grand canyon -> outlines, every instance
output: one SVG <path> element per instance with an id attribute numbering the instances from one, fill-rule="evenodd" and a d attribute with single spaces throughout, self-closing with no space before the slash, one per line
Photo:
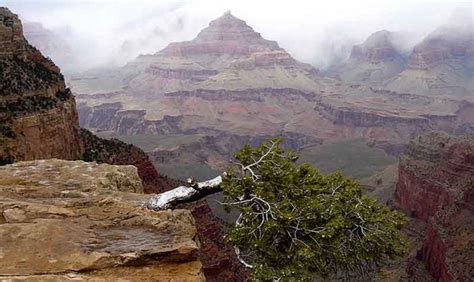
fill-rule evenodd
<path id="1" fill-rule="evenodd" d="M 281 137 L 284 145 L 300 156 L 298 163 L 309 163 L 323 173 L 338 171 L 359 182 L 363 193 L 390 208 L 404 213 L 408 220 L 401 232 L 409 240 L 409 249 L 404 256 L 371 270 L 370 281 L 470 281 L 473 277 L 474 203 L 474 43 L 472 16 L 436 26 L 408 50 L 402 50 L 403 34 L 381 28 L 353 47 L 346 59 L 322 69 L 296 59 L 277 42 L 267 39 L 243 20 L 228 11 L 211 21 L 188 41 L 171 42 L 164 48 L 149 54 L 140 54 L 123 65 L 73 71 L 81 59 L 72 42 L 37 22 L 25 22 L 7 8 L 0 8 L 0 233 L 0 279 L 36 281 L 99 280 L 111 281 L 124 277 L 133 281 L 249 281 L 250 271 L 233 247 L 226 243 L 224 234 L 236 219 L 235 211 L 225 212 L 220 205 L 223 196 L 219 193 L 166 210 L 152 211 L 143 206 L 151 194 L 159 194 L 185 184 L 188 178 L 203 181 L 217 176 L 227 169 L 235 153 L 246 144 L 255 146 L 272 137 Z M 364 280 L 369 278 L 350 276 L 350 280 Z"/>

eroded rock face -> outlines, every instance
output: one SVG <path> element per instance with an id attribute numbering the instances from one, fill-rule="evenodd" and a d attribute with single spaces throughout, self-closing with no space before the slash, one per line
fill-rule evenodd
<path id="1" fill-rule="evenodd" d="M 201 265 L 196 256 L 199 246 L 195 240 L 196 230 L 191 212 L 184 210 L 153 212 L 142 208 L 141 204 L 147 196 L 142 194 L 143 188 L 135 166 L 119 166 L 52 159 L 18 163 L 0 167 L 0 279 L 24 279 L 30 281 L 57 281 L 101 279 L 106 280 L 128 279 L 132 280 L 185 281 L 204 281 L 201 269 Z"/>
<path id="2" fill-rule="evenodd" d="M 472 248 L 474 229 L 474 170 L 474 135 L 466 135 L 459 137 L 451 137 L 445 134 L 432 133 L 421 136 L 408 144 L 406 153 L 401 159 L 399 169 L 399 178 L 396 188 L 396 197 L 402 207 L 412 216 L 429 223 L 423 245 L 418 256 L 425 264 L 427 269 L 432 276 L 440 281 L 466 281 L 473 277 L 474 261 L 474 252 Z"/>
<path id="3" fill-rule="evenodd" d="M 54 157 L 73 160 L 80 158 L 83 149 L 80 137 L 74 98 L 69 90 L 65 86 L 64 79 L 56 65 L 28 43 L 23 36 L 21 23 L 17 16 L 5 8 L 0 8 L 0 140 L 2 145 L 0 149 L 0 163 L 6 163 L 16 160 L 29 160 Z"/>

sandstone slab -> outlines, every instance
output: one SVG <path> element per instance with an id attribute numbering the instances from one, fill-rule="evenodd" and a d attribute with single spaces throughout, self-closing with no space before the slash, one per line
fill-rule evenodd
<path id="1" fill-rule="evenodd" d="M 147 196 L 142 194 L 143 188 L 135 166 L 117 166 L 76 161 L 66 161 L 54 159 L 15 163 L 11 165 L 0 167 L 0 280 L 55 281 L 80 280 L 106 281 L 119 280 L 198 281 L 204 280 L 201 270 L 201 263 L 195 258 L 199 245 L 195 240 L 196 230 L 193 218 L 189 211 L 183 210 L 156 212 L 145 210 L 140 206 Z"/>

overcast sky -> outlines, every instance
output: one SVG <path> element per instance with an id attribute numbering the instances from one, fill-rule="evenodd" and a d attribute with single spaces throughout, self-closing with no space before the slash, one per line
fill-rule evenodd
<path id="1" fill-rule="evenodd" d="M 267 39 L 275 40 L 298 60 L 323 68 L 332 62 L 347 56 L 351 46 L 362 41 L 373 32 L 383 29 L 405 33 L 404 48 L 408 49 L 437 27 L 447 22 L 454 10 L 459 7 L 472 13 L 473 9 L 471 2 L 459 2 L 455 0 L 432 1 L 428 0 L 378 0 L 327 0 L 323 1 L 309 0 L 234 0 L 86 0 L 0 0 L 1 6 L 7 6 L 21 17 L 23 21 L 37 21 L 66 38 L 81 55 L 82 67 L 93 67 L 105 64 L 123 64 L 142 53 L 154 53 L 174 41 L 190 40 L 213 19 L 220 16 L 227 10 L 231 10 L 234 15 L 244 20 Z"/>

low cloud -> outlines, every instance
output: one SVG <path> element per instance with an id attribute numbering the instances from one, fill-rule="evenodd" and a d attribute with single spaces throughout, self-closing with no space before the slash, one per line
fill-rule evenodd
<path id="1" fill-rule="evenodd" d="M 335 0 L 331 1 L 297 0 L 288 1 L 222 0 L 218 1 L 206 0 L 194 1 L 178 0 L 172 1 L 136 0 L 132 1 L 92 0 L 2 0 L 0 5 L 8 7 L 25 21 L 41 22 L 45 27 L 53 31 L 70 45 L 78 58 L 75 70 L 83 70 L 91 68 L 123 65 L 140 54 L 155 53 L 171 42 L 193 39 L 201 29 L 207 26 L 208 22 L 230 9 L 234 15 L 244 20 L 267 39 L 275 40 L 298 60 L 312 64 L 316 67 L 323 69 L 334 63 L 344 60 L 349 54 L 352 45 L 360 43 L 373 32 L 383 29 L 404 33 L 404 41 L 400 44 L 406 51 L 439 26 L 446 23 L 455 9 L 472 10 L 472 4 L 452 1 L 417 1 L 399 0 L 377 1 L 373 0 L 353 1 Z"/>

